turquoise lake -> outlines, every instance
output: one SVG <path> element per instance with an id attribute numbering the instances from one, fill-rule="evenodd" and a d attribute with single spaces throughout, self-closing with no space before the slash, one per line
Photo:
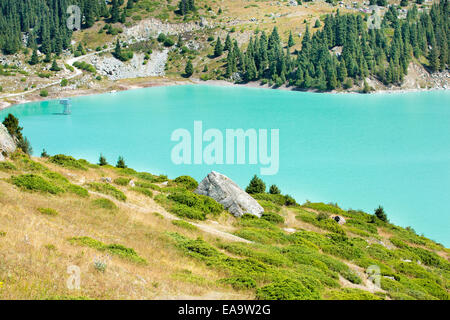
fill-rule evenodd
<path id="1" fill-rule="evenodd" d="M 19 118 L 25 134 L 31 142 L 36 156 L 45 148 L 49 154 L 67 154 L 96 163 L 101 152 L 114 165 L 121 154 L 128 166 L 141 171 L 168 175 L 171 179 L 181 175 L 190 175 L 201 181 L 212 169 L 228 176 L 244 188 L 254 174 L 259 174 L 260 165 L 174 165 L 171 160 L 171 150 L 177 143 L 170 140 L 173 130 L 184 128 L 193 133 L 194 121 L 203 121 L 203 131 L 213 127 L 225 133 L 225 129 L 279 129 L 279 172 L 272 176 L 262 176 L 267 185 L 277 184 L 283 192 L 294 196 L 301 204 L 307 199 L 314 202 L 335 202 L 345 209 L 361 209 L 371 213 L 378 205 L 382 205 L 393 223 L 406 227 L 411 226 L 419 233 L 450 247 L 450 91 L 438 91 L 367 95 L 349 94 L 321 94 L 235 87 L 191 86 L 158 87 L 134 90 L 124 92 L 72 98 L 72 115 L 61 115 L 63 108 L 57 100 L 15 106 L 0 112 L 1 120 L 10 112 Z"/>

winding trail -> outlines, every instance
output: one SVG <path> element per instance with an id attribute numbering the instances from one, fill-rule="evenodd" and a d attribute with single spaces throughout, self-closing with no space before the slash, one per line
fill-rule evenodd
<path id="1" fill-rule="evenodd" d="M 76 62 L 87 57 L 95 55 L 104 52 L 110 51 L 114 50 L 112 48 L 108 48 L 100 51 L 96 51 L 88 54 L 77 57 L 71 58 L 65 61 L 64 63 L 69 65 L 73 67 L 75 73 L 65 78 L 65 79 L 69 80 L 73 79 L 82 74 L 82 70 L 79 69 L 72 65 Z M 59 81 L 52 82 L 23 92 L 17 93 L 8 94 L 1 96 L 0 95 L 0 99 L 4 99 L 11 98 L 19 96 L 23 96 L 31 93 L 40 90 L 57 85 L 61 84 L 61 80 L 57 80 Z"/>

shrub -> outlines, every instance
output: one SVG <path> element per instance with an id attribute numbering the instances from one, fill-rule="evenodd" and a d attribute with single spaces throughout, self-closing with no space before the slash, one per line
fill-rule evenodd
<path id="1" fill-rule="evenodd" d="M 71 243 L 71 244 L 85 246 L 102 251 L 107 251 L 112 254 L 116 255 L 120 257 L 137 263 L 141 263 L 146 264 L 146 260 L 139 256 L 132 248 L 128 248 L 120 244 L 112 244 L 108 245 L 102 242 L 89 237 L 74 237 L 67 240 Z"/>
<path id="2" fill-rule="evenodd" d="M 284 221 L 285 221 L 283 217 L 275 213 L 269 212 L 262 214 L 261 219 L 274 223 L 284 223 Z"/>
<path id="3" fill-rule="evenodd" d="M 361 278 L 354 272 L 351 270 L 347 270 L 342 272 L 341 271 L 341 275 L 346 279 L 351 282 L 355 284 L 361 284 L 362 282 Z"/>
<path id="4" fill-rule="evenodd" d="M 16 166 L 14 166 L 14 164 L 10 162 L 0 162 L 0 171 L 8 171 L 17 170 Z"/>
<path id="5" fill-rule="evenodd" d="M 67 192 L 75 194 L 81 197 L 87 197 L 89 196 L 89 192 L 84 188 L 80 186 L 72 184 L 68 184 L 65 188 Z"/>
<path id="6" fill-rule="evenodd" d="M 182 176 L 178 177 L 173 181 L 180 185 L 185 187 L 186 189 L 191 190 L 191 191 L 196 189 L 198 186 L 198 182 L 193 178 L 189 176 Z"/>
<path id="7" fill-rule="evenodd" d="M 74 158 L 70 156 L 59 154 L 60 155 L 56 155 L 49 158 L 49 162 L 56 164 L 60 166 L 68 168 L 86 170 L 86 168 L 82 165 L 81 165 L 79 161 Z"/>
<path id="8" fill-rule="evenodd" d="M 98 183 L 92 182 L 94 183 L 89 183 L 88 186 L 95 191 L 108 195 L 109 195 L 119 200 L 124 201 L 126 200 L 126 195 L 121 191 L 117 189 L 113 186 L 109 184 L 105 183 Z"/>
<path id="9" fill-rule="evenodd" d="M 100 199 L 96 199 L 91 202 L 94 207 L 103 209 L 112 210 L 118 209 L 118 208 L 115 203 L 108 199 L 104 198 L 98 198 Z"/>
<path id="10" fill-rule="evenodd" d="M 201 211 L 183 204 L 176 204 L 176 205 L 172 207 L 170 211 L 180 217 L 185 217 L 190 219 L 199 220 L 206 220 L 206 215 L 205 213 Z"/>
<path id="11" fill-rule="evenodd" d="M 383 299 L 369 292 L 360 289 L 350 288 L 341 288 L 343 289 L 332 290 L 327 293 L 327 298 L 331 300 L 381 300 Z"/>
<path id="12" fill-rule="evenodd" d="M 37 210 L 41 213 L 45 215 L 53 216 L 57 216 L 58 214 L 59 213 L 55 210 L 51 208 L 38 208 Z"/>
<path id="13" fill-rule="evenodd" d="M 179 227 L 190 230 L 197 230 L 199 229 L 195 226 L 183 220 L 172 220 L 172 224 Z"/>
<path id="14" fill-rule="evenodd" d="M 266 285 L 262 287 L 257 290 L 257 299 L 262 300 L 313 300 L 320 299 L 320 296 L 318 292 L 312 292 L 306 288 L 303 284 L 298 281 L 293 280 L 289 279 L 285 279 Z"/>
<path id="15" fill-rule="evenodd" d="M 242 277 L 237 277 L 222 279 L 220 281 L 221 283 L 230 284 L 234 289 L 238 290 L 242 290 L 256 288 L 256 282 L 251 277 L 241 276 Z"/>
<path id="16" fill-rule="evenodd" d="M 130 188 L 130 190 L 140 193 L 148 197 L 152 198 L 153 196 L 153 195 L 152 191 L 149 190 L 145 188 L 139 187 L 134 187 Z"/>
<path id="17" fill-rule="evenodd" d="M 11 179 L 13 184 L 22 189 L 31 191 L 35 191 L 46 192 L 52 194 L 58 194 L 64 192 L 63 189 L 51 183 L 40 176 L 33 174 L 24 174 L 26 175 L 13 176 Z"/>
<path id="18" fill-rule="evenodd" d="M 113 182 L 118 185 L 123 186 L 127 186 L 131 180 L 130 178 L 119 177 L 119 178 L 114 179 L 114 181 Z"/>
<path id="19" fill-rule="evenodd" d="M 40 91 L 40 96 L 43 97 L 48 97 L 48 91 L 44 89 Z"/>

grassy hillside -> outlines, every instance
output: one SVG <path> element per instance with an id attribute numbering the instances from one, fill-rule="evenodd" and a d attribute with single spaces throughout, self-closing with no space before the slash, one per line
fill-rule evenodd
<path id="1" fill-rule="evenodd" d="M 0 299 L 270 299 L 449 299 L 450 277 L 449 249 L 422 236 L 416 235 L 413 230 L 398 227 L 360 211 L 345 211 L 336 205 L 317 203 L 285 206 L 287 198 L 281 195 L 258 194 L 254 196 L 267 211 L 261 219 L 246 216 L 237 220 L 210 198 L 198 196 L 192 193 L 197 183 L 188 177 L 170 180 L 166 177 L 106 166 L 100 166 L 65 156 L 32 159 L 18 152 L 0 166 Z M 69 266 L 80 267 L 80 290 L 70 290 L 67 286 Z M 379 266 L 381 273 L 381 289 L 374 287 L 365 269 L 373 265 Z M 346 218 L 346 223 L 340 226 L 328 216 L 337 214 Z"/>

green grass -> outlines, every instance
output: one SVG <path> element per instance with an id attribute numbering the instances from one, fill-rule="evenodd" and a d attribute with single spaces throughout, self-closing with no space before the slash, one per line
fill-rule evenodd
<path id="1" fill-rule="evenodd" d="M 57 216 L 59 214 L 55 209 L 49 208 L 38 208 L 37 210 L 41 213 L 45 215 L 52 216 Z"/>
<path id="2" fill-rule="evenodd" d="M 124 193 L 113 186 L 107 183 L 98 183 L 94 182 L 88 184 L 88 187 L 93 190 L 113 197 L 121 201 L 126 201 L 127 197 Z"/>
<path id="3" fill-rule="evenodd" d="M 345 288 L 341 289 L 331 290 L 326 294 L 327 299 L 334 300 L 383 300 L 382 298 L 369 292 L 363 290 L 352 288 Z"/>
<path id="4" fill-rule="evenodd" d="M 199 229 L 195 226 L 185 221 L 181 220 L 172 220 L 172 224 L 174 225 L 185 229 L 194 231 Z"/>
<path id="5" fill-rule="evenodd" d="M 78 160 L 70 156 L 68 156 L 60 154 L 61 155 L 56 155 L 49 158 L 49 162 L 66 168 L 74 169 L 87 170 L 87 168 Z"/>
<path id="6" fill-rule="evenodd" d="M 24 174 L 26 175 L 12 176 L 11 179 L 12 183 L 18 187 L 23 190 L 41 192 L 53 194 L 59 194 L 64 192 L 63 189 L 48 181 L 38 175 L 32 174 Z"/>
<path id="7" fill-rule="evenodd" d="M 94 208 L 110 210 L 117 210 L 118 208 L 115 203 L 108 199 L 103 198 L 99 198 L 99 199 L 92 200 L 91 203 Z"/>
<path id="8" fill-rule="evenodd" d="M 72 244 L 89 247 L 101 251 L 106 251 L 111 254 L 116 255 L 122 258 L 133 262 L 138 263 L 146 264 L 148 262 L 144 258 L 140 257 L 132 248 L 128 248 L 120 244 L 106 244 L 102 242 L 89 237 L 75 237 L 67 240 Z"/>

